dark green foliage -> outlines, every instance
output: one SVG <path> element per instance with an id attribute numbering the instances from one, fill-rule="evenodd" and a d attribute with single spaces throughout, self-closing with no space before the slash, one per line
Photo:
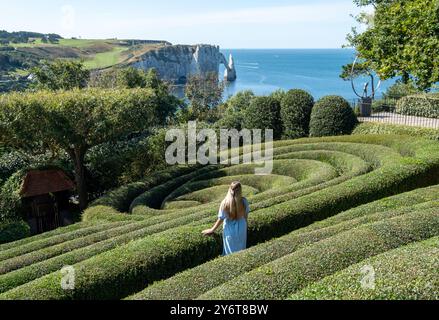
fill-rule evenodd
<path id="1" fill-rule="evenodd" d="M 0 222 L 0 244 L 6 243 L 14 241 L 30 236 L 30 228 L 28 224 L 23 221 L 15 221 L 13 222 Z"/>
<path id="2" fill-rule="evenodd" d="M 245 111 L 255 97 L 254 93 L 251 91 L 241 91 L 236 94 L 228 99 L 220 108 L 224 109 L 221 119 L 215 125 L 220 128 L 231 129 L 236 129 L 240 131 L 245 118 Z"/>
<path id="3" fill-rule="evenodd" d="M 76 88 L 85 88 L 90 76 L 90 72 L 84 68 L 83 64 L 80 62 L 65 60 L 57 60 L 54 62 L 46 62 L 32 69 L 31 72 L 35 77 L 35 81 L 34 85 L 39 89 L 52 90 L 70 90 Z"/>
<path id="4" fill-rule="evenodd" d="M 282 128 L 280 114 L 280 106 L 279 102 L 275 99 L 271 97 L 256 97 L 251 100 L 250 104 L 245 111 L 245 116 L 243 126 L 247 129 L 261 129 L 264 134 L 264 129 L 272 129 L 274 139 L 279 139 L 282 134 Z"/>
<path id="5" fill-rule="evenodd" d="M 308 136 L 309 132 L 309 124 L 314 101 L 313 97 L 306 91 L 298 89 L 293 89 L 284 94 L 281 103 L 281 118 L 283 126 L 283 138 L 288 139 L 294 139 Z"/>
<path id="6" fill-rule="evenodd" d="M 349 103 L 344 98 L 337 96 L 326 96 L 317 101 L 312 110 L 310 125 L 310 135 L 314 137 L 331 136 L 350 134 L 357 124 L 358 121 Z"/>

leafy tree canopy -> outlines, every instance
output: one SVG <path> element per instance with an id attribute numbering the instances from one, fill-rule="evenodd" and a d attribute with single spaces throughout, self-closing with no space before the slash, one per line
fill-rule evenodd
<path id="1" fill-rule="evenodd" d="M 358 17 L 358 21 L 368 25 L 368 30 L 359 34 L 355 28 L 348 37 L 349 44 L 355 48 L 367 66 L 373 70 L 383 79 L 387 79 L 398 76 L 402 77 L 404 84 L 412 80 L 419 89 L 428 90 L 434 84 L 439 81 L 439 27 L 439 0 L 393 0 L 381 1 L 355 0 L 358 6 L 374 5 L 375 11 L 373 18 L 366 21 L 364 13 Z"/>

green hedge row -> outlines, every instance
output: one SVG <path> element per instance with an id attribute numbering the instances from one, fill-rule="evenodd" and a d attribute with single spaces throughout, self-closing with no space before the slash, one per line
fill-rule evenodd
<path id="1" fill-rule="evenodd" d="M 89 207 L 98 206 L 107 206 L 122 212 L 128 212 L 128 211 L 133 200 L 141 194 L 152 188 L 169 180 L 194 171 L 196 167 L 184 166 L 175 166 L 151 175 L 146 179 L 142 181 L 126 185 L 112 191 L 92 203 Z"/>
<path id="2" fill-rule="evenodd" d="M 396 107 L 396 112 L 400 114 L 408 115 L 413 116 L 417 116 L 431 118 L 439 118 L 439 97 L 422 94 L 420 95 L 416 95 L 404 97 L 398 100 Z"/>
<path id="3" fill-rule="evenodd" d="M 286 234 L 298 228 L 342 211 L 356 205 L 423 185 L 430 184 L 438 179 L 439 147 L 422 140 L 413 140 L 406 138 L 385 136 L 375 137 L 354 136 L 323 139 L 324 143 L 334 141 L 346 145 L 342 142 L 357 143 L 364 141 L 386 145 L 401 153 L 404 157 L 395 157 L 388 148 L 389 159 L 375 158 L 370 154 L 370 150 L 364 152 L 369 158 L 383 165 L 374 171 L 332 187 L 315 192 L 309 195 L 273 206 L 252 212 L 249 222 L 249 240 L 250 244 L 264 241 L 280 235 Z M 92 280 L 90 286 L 84 285 L 83 295 L 87 295 L 87 291 L 94 291 L 93 286 L 110 281 L 112 276 L 123 279 L 124 269 L 117 269 L 120 275 L 114 275 L 112 262 L 101 257 L 110 257 L 112 252 L 119 250 L 112 246 L 114 241 L 110 238 L 107 249 L 100 247 L 96 244 L 90 249 L 83 248 L 75 252 L 75 259 L 66 259 L 67 253 L 62 259 L 60 255 L 58 261 L 51 266 L 51 271 L 58 270 L 60 262 L 69 263 L 91 258 L 77 264 L 81 266 L 92 261 L 96 261 L 96 268 L 100 269 L 99 277 L 94 277 L 91 273 Z M 151 229 L 155 232 L 161 228 L 168 228 L 174 226 L 178 219 L 186 219 L 187 223 L 201 223 L 198 209 L 187 209 L 192 215 L 184 215 L 180 212 L 172 214 L 149 218 L 144 222 L 153 223 L 143 234 L 151 233 Z M 9 279 L 3 283 L 9 284 L 9 289 L 38 277 L 38 271 L 44 275 L 39 267 L 51 259 L 44 261 L 4 275 Z M 184 227 L 179 227 L 160 234 L 160 239 L 163 245 L 172 240 L 171 235 Z M 299 141 L 279 144 L 279 148 L 294 144 L 306 148 L 306 143 L 320 141 L 313 139 L 304 139 Z M 183 256 L 185 248 L 184 243 L 180 248 L 168 253 L 176 259 Z M 36 292 L 43 289 L 40 285 L 46 278 L 41 278 L 22 287 L 36 286 Z M 206 211 L 204 219 L 211 221 L 216 218 L 211 212 Z M 130 252 L 133 242 L 121 247 Z M 26 290 L 20 291 L 21 287 L 16 289 L 22 296 L 26 298 Z M 16 276 L 16 275 L 26 269 L 26 276 Z M 158 235 L 154 235 L 138 241 L 145 241 Z M 195 238 L 201 237 L 199 233 L 191 235 Z M 200 206 L 207 210 L 211 205 Z M 134 289 L 129 284 L 125 290 Z M 169 267 L 162 264 L 163 269 Z M 106 251 L 94 257 L 91 256 Z M 163 277 L 170 275 L 165 273 Z M 134 255 L 132 259 L 137 260 Z M 155 280 L 163 279 L 159 277 Z"/>
<path id="4" fill-rule="evenodd" d="M 61 235 L 61 236 L 66 235 L 70 232 L 73 232 L 80 229 L 100 223 L 101 221 L 98 222 L 94 221 L 88 222 L 82 222 L 70 225 L 71 226 L 62 227 L 48 232 L 18 240 L 16 241 L 3 244 L 0 244 L 0 253 L 6 250 L 15 249 L 21 246 L 26 245 L 32 242 L 37 241 L 48 239 L 54 237 Z"/>
<path id="5" fill-rule="evenodd" d="M 149 283 L 172 275 L 177 272 L 197 265 L 219 254 L 221 247 L 220 237 L 206 237 L 200 236 L 201 230 L 207 226 L 199 227 L 183 227 L 141 239 L 106 252 L 74 265 L 75 275 L 75 290 L 63 290 L 60 284 L 62 276 L 61 272 L 55 272 L 9 291 L 0 295 L 0 299 L 36 299 L 41 300 L 52 299 L 112 299 L 124 297 L 143 288 Z"/>
<path id="6" fill-rule="evenodd" d="M 4 274 L 33 264 L 78 249 L 121 235 L 135 231 L 143 228 L 142 222 L 136 223 L 130 222 L 132 223 L 115 223 L 108 225 L 104 230 L 90 234 L 77 237 L 71 240 L 63 242 L 62 243 L 37 250 L 2 261 L 0 267 L 0 274 Z"/>
<path id="7" fill-rule="evenodd" d="M 109 238 L 103 234 L 102 236 L 103 240 L 87 246 L 79 247 L 78 249 L 38 262 L 32 264 L 5 274 L 0 275 L 0 292 L 4 292 L 11 289 L 60 269 L 67 264 L 74 264 L 85 260 L 128 243 L 133 240 L 148 236 L 177 226 L 172 222 L 158 225 L 156 226 L 145 226 L 144 228 L 127 233 L 121 233 L 120 235 Z"/>
<path id="8" fill-rule="evenodd" d="M 378 300 L 439 300 L 438 282 L 439 246 L 439 236 L 398 248 L 365 260 L 344 270 L 313 284 L 289 297 L 294 300 L 303 299 L 317 299 L 321 300 L 326 299 L 363 300 L 367 299 Z M 374 281 L 370 283 L 374 287 L 364 287 L 359 280 L 365 276 L 361 269 L 368 265 L 374 273 Z"/>
<path id="9" fill-rule="evenodd" d="M 74 230 L 64 229 L 62 233 L 49 236 L 45 234 L 45 237 L 35 237 L 29 242 L 6 249 L 0 251 L 0 261 L 16 257 L 32 252 L 70 241 L 82 237 L 100 232 L 109 229 L 109 224 L 103 223 L 88 226 L 83 223 L 82 227 L 73 229 Z M 120 226 L 128 222 L 122 222 L 124 223 L 111 224 L 111 228 L 112 227 Z"/>
<path id="10" fill-rule="evenodd" d="M 405 198 L 418 205 L 407 206 L 385 211 L 380 211 L 391 202 L 395 205 L 401 203 L 400 199 L 388 198 L 344 212 L 334 217 L 333 221 L 322 225 L 314 224 L 284 236 L 250 248 L 240 253 L 216 259 L 194 268 L 178 274 L 168 279 L 155 283 L 144 290 L 128 298 L 137 300 L 150 299 L 154 300 L 179 299 L 185 300 L 193 299 L 214 288 L 242 274 L 295 251 L 303 247 L 364 224 L 374 222 L 419 210 L 426 210 L 435 204 L 430 202 L 422 202 L 439 190 L 439 186 L 433 190 L 425 189 L 405 194 Z M 227 272 L 217 272 L 217 270 L 227 270 Z M 435 205 L 439 206 L 439 202 Z"/>
<path id="11" fill-rule="evenodd" d="M 23 221 L 16 221 L 12 222 L 6 222 L 0 223 L 0 244 L 6 243 L 14 241 L 30 236 L 30 228 L 28 224 Z"/>
<path id="12" fill-rule="evenodd" d="M 284 299 L 299 290 L 310 284 L 367 258 L 401 246 L 409 243 L 430 238 L 439 234 L 439 224 L 438 207 L 433 209 L 417 211 L 359 227 L 307 246 L 299 250 L 249 272 L 209 291 L 199 297 L 201 299 L 220 299 L 229 300 L 252 299 Z"/>
<path id="13" fill-rule="evenodd" d="M 439 129 L 434 129 L 430 128 L 407 126 L 401 125 L 397 125 L 378 123 L 372 123 L 362 123 L 356 127 L 352 134 L 363 134 L 361 135 L 370 134 L 387 134 L 408 135 L 414 137 L 420 137 L 429 139 L 439 141 Z"/>
<path id="14" fill-rule="evenodd" d="M 143 210 L 145 208 L 161 209 L 162 204 L 166 197 L 176 188 L 177 188 L 200 175 L 204 174 L 208 172 L 217 169 L 213 166 L 208 166 L 185 175 L 174 178 L 147 191 L 143 193 L 134 199 L 130 205 L 129 212 L 136 215 L 141 214 L 147 214 L 151 212 Z"/>

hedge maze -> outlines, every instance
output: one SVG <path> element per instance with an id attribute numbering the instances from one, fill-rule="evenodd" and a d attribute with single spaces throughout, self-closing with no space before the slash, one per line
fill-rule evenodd
<path id="1" fill-rule="evenodd" d="M 93 203 L 85 212 L 81 223 L 0 246 L 0 299 L 334 299 L 366 299 L 385 298 L 438 299 L 439 285 L 437 277 L 439 262 L 439 146 L 435 141 L 392 135 L 354 135 L 346 136 L 279 141 L 274 143 L 274 163 L 272 175 L 254 176 L 254 163 L 229 166 L 177 166 L 155 174 L 146 179 L 115 190 Z M 218 208 L 230 182 L 240 180 L 251 207 L 248 235 L 248 250 L 225 257 L 219 257 L 222 250 L 221 233 L 204 238 L 200 233 L 215 221 Z M 75 269 L 75 289 L 65 291 L 60 284 L 63 276 L 60 269 L 69 264 Z M 361 287 L 362 268 L 366 265 L 375 269 L 375 290 Z"/>

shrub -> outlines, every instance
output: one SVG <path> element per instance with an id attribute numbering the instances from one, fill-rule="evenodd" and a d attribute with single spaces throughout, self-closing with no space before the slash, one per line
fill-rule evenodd
<path id="1" fill-rule="evenodd" d="M 23 221 L 17 221 L 13 222 L 6 222 L 0 223 L 0 244 L 6 243 L 14 241 L 30 236 L 30 228 L 28 224 Z"/>
<path id="2" fill-rule="evenodd" d="M 268 97 L 255 97 L 245 111 L 244 126 L 247 129 L 261 129 L 264 133 L 264 129 L 272 129 L 274 139 L 278 139 L 282 136 L 282 131 L 280 115 L 280 105 L 274 98 Z"/>
<path id="3" fill-rule="evenodd" d="M 381 99 L 377 100 L 373 100 L 372 105 L 372 112 L 374 113 L 387 112 L 394 112 L 396 107 L 397 100 L 393 99 Z"/>
<path id="4" fill-rule="evenodd" d="M 437 287 L 437 271 L 439 236 L 427 240 L 407 245 L 381 254 L 363 261 L 313 284 L 291 296 L 290 299 L 330 299 L 361 300 L 365 299 L 382 300 L 439 300 L 439 294 Z M 361 271 L 365 265 L 373 267 L 374 272 L 379 276 L 373 289 L 362 288 L 359 280 L 364 275 Z"/>
<path id="5" fill-rule="evenodd" d="M 306 91 L 298 89 L 294 89 L 287 92 L 281 101 L 281 116 L 283 127 L 283 138 L 287 138 L 294 139 L 308 136 L 309 132 L 309 125 L 311 113 L 314 103 L 313 97 Z"/>
<path id="6" fill-rule="evenodd" d="M 25 174 L 24 171 L 19 171 L 10 177 L 0 189 L 0 221 L 17 221 L 22 219 L 22 206 L 21 199 L 19 194 L 23 180 Z"/>
<path id="7" fill-rule="evenodd" d="M 439 220 L 437 214 L 437 208 L 430 210 L 416 211 L 408 214 L 365 225 L 312 244 L 234 279 L 200 296 L 200 299 L 238 300 L 243 299 L 285 299 L 295 292 L 314 282 L 367 258 L 415 241 L 427 239 L 439 233 Z"/>
<path id="8" fill-rule="evenodd" d="M 429 139 L 439 141 L 439 129 L 433 129 L 421 127 L 406 126 L 402 125 L 397 125 L 378 123 L 369 123 L 362 123 L 355 128 L 352 134 L 356 135 L 375 134 L 385 134 L 404 135 L 408 135 L 414 137 L 420 137 Z"/>
<path id="9" fill-rule="evenodd" d="M 29 160 L 21 154 L 17 152 L 6 152 L 0 155 L 0 186 L 13 174 L 29 165 Z"/>
<path id="10" fill-rule="evenodd" d="M 314 106 L 312 110 L 310 124 L 310 135 L 315 137 L 328 136 L 334 136 L 346 134 L 350 134 L 357 124 L 358 121 L 350 105 L 344 98 L 337 96 L 327 96 L 320 99 Z"/>
<path id="11" fill-rule="evenodd" d="M 405 115 L 424 117 L 431 118 L 439 118 L 439 98 L 432 95 L 428 95 L 423 94 L 417 95 L 409 96 L 402 98 L 397 102 L 396 111 L 397 113 Z"/>

